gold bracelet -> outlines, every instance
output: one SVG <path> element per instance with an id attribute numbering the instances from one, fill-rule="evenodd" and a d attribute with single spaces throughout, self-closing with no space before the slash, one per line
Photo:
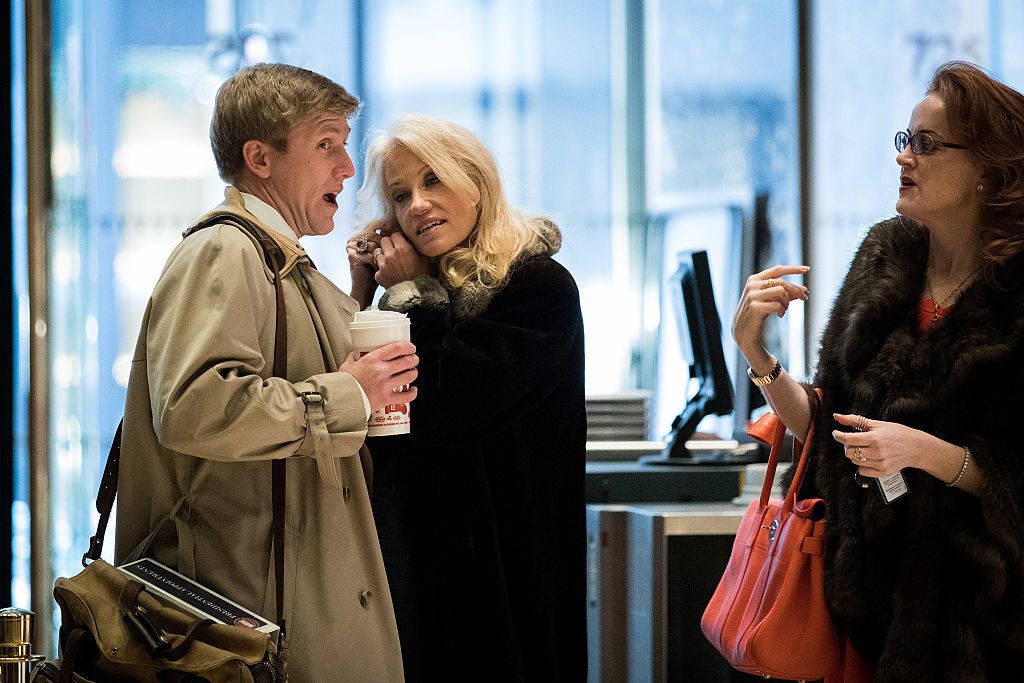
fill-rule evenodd
<path id="1" fill-rule="evenodd" d="M 775 355 L 769 354 L 773 364 L 773 366 L 769 373 L 763 376 L 755 375 L 752 369 L 748 366 L 747 374 L 749 378 L 756 386 L 761 387 L 766 386 L 772 383 L 781 375 L 782 367 Z"/>
<path id="2" fill-rule="evenodd" d="M 962 465 L 958 474 L 954 479 L 946 484 L 947 487 L 953 487 L 957 485 L 964 475 L 967 470 L 971 457 L 971 452 L 968 447 L 964 446 L 964 457 Z"/>

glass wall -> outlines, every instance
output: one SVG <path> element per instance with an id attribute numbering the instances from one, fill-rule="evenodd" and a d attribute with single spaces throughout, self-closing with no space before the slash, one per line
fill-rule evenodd
<path id="1" fill-rule="evenodd" d="M 560 258 L 580 284 L 587 334 L 587 391 L 600 394 L 640 388 L 655 392 L 650 436 L 661 437 L 691 391 L 685 351 L 665 288 L 680 250 L 705 248 L 710 254 L 728 359 L 735 378 L 745 370 L 728 340 L 729 323 L 742 281 L 754 268 L 800 260 L 796 1 L 792 0 L 373 0 L 304 0 L 287 4 L 255 0 L 53 0 L 53 179 L 55 192 L 49 237 L 50 446 L 52 573 L 74 574 L 95 522 L 91 504 L 107 447 L 123 407 L 129 362 L 146 299 L 169 251 L 192 219 L 218 203 L 222 191 L 206 138 L 213 95 L 221 82 L 242 64 L 280 60 L 312 68 L 350 87 L 366 104 L 354 127 L 352 151 L 361 149 L 368 128 L 384 125 L 395 113 L 414 111 L 449 118 L 474 130 L 494 150 L 514 204 L 553 217 L 565 234 Z M 812 2 L 811 49 L 811 201 L 809 329 L 815 340 L 853 249 L 868 225 L 891 214 L 899 183 L 891 136 L 904 127 L 935 65 L 953 57 L 978 61 L 1018 88 L 1024 87 L 1024 5 L 1014 0 L 865 0 Z M 306 244 L 321 270 L 344 287 L 349 283 L 343 243 L 352 229 L 356 177 L 342 196 L 335 234 Z M 15 598 L 28 604 L 24 429 L 18 433 L 19 500 L 15 506 Z M 802 305 L 767 333 L 797 375 L 804 361 Z M 21 284 L 18 397 L 27 396 L 27 293 Z M 22 240 L 23 186 L 15 183 L 15 229 Z M 702 429 L 724 436 L 734 428 L 729 420 L 711 420 Z M 625 152 L 627 141 L 640 139 L 645 153 L 637 163 Z M 630 226 L 627 205 L 638 200 L 643 224 Z M 640 51 L 629 52 L 636 26 L 642 26 Z M 640 79 L 642 103 L 627 101 Z"/>
<path id="2" fill-rule="evenodd" d="M 186 0 L 172 7 L 156 0 L 85 1 L 63 0 L 52 3 L 52 172 L 54 195 L 46 246 L 49 258 L 50 419 L 51 569 L 54 576 L 76 574 L 97 519 L 92 504 L 109 444 L 122 413 L 131 356 L 148 296 L 168 254 L 192 220 L 220 202 L 223 189 L 209 148 L 208 129 L 213 98 L 219 84 L 241 65 L 263 61 L 284 61 L 313 68 L 343 83 L 352 81 L 353 59 L 338 59 L 337 54 L 353 54 L 354 29 L 336 15 L 351 16 L 351 7 L 341 3 L 305 3 L 285 8 L 278 3 Z M 17 597 L 25 597 L 27 566 L 18 561 L 14 583 Z M 15 550 L 26 547 L 27 524 L 16 526 Z M 345 253 L 343 237 L 333 240 L 333 255 Z M 27 396 L 28 377 L 19 376 L 19 396 Z M 104 555 L 109 558 L 113 550 L 111 526 Z M 19 441 L 19 462 L 25 463 L 25 442 Z M 352 216 L 351 200 L 342 214 Z"/>
<path id="3" fill-rule="evenodd" d="M 785 0 L 749 0 L 725 3 L 714 0 L 648 1 L 645 6 L 647 70 L 647 178 L 649 215 L 648 253 L 660 260 L 660 269 L 649 261 L 651 292 L 644 305 L 659 312 L 644 319 L 657 339 L 645 357 L 655 395 L 652 435 L 661 438 L 694 391 L 688 366 L 692 361 L 670 290 L 670 277 L 678 265 L 677 252 L 702 248 L 708 252 L 722 327 L 727 362 L 739 392 L 750 390 L 728 327 L 743 283 L 752 270 L 772 262 L 795 262 L 799 254 L 796 5 Z M 790 331 L 800 332 L 803 323 L 800 307 L 792 307 L 784 323 L 768 325 L 769 344 L 787 363 Z M 732 416 L 722 419 L 707 418 L 701 429 L 723 437 L 733 435 Z"/>
<path id="4" fill-rule="evenodd" d="M 550 215 L 563 230 L 564 242 L 558 258 L 573 274 L 579 283 L 587 330 L 587 387 L 592 393 L 620 390 L 629 372 L 629 337 L 619 333 L 622 321 L 606 314 L 610 310 L 624 310 L 627 254 L 613 252 L 612 206 L 614 194 L 625 190 L 613 188 L 611 4 L 574 0 L 549 4 L 531 0 L 381 0 L 365 4 L 365 68 L 363 121 L 380 128 L 399 113 L 418 112 L 451 120 L 473 130 L 493 151 L 501 169 L 510 201 L 524 210 Z"/>

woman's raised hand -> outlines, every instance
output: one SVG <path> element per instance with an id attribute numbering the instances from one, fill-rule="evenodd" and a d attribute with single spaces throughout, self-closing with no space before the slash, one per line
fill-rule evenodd
<path id="1" fill-rule="evenodd" d="M 784 277 L 790 275 L 805 275 L 810 267 L 802 265 L 777 265 L 750 276 L 747 280 L 735 312 L 732 325 L 732 334 L 740 350 L 749 360 L 759 349 L 763 349 L 761 340 L 764 323 L 768 316 L 774 314 L 781 318 L 785 315 L 791 301 L 799 299 L 805 301 L 809 298 L 807 287 L 786 281 Z"/>
<path id="2" fill-rule="evenodd" d="M 374 259 L 377 269 L 375 277 L 376 282 L 385 287 L 390 287 L 397 283 L 412 280 L 421 275 L 429 274 L 433 271 L 430 259 L 417 251 L 409 242 L 400 231 L 393 231 L 390 235 L 382 236 L 380 240 L 380 245 L 374 252 Z"/>
<path id="3" fill-rule="evenodd" d="M 359 233 L 350 238 L 347 242 L 346 249 L 352 281 L 352 297 L 358 301 L 361 308 L 366 308 L 372 301 L 377 285 L 375 278 L 377 267 L 374 262 L 374 252 L 379 248 L 382 237 L 390 233 L 390 228 L 386 222 L 378 221 L 369 224 Z"/>

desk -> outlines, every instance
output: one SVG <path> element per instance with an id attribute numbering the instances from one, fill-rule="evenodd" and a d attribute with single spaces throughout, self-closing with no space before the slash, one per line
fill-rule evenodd
<path id="1" fill-rule="evenodd" d="M 722 502 L 714 503 L 607 505 L 587 505 L 589 681 L 628 681 L 636 683 L 688 680 L 704 682 L 758 680 L 732 670 L 704 638 L 699 629 L 699 619 L 724 569 L 745 507 Z"/>
<path id="2" fill-rule="evenodd" d="M 740 493 L 743 465 L 662 465 L 626 461 L 622 462 L 586 462 L 585 487 L 585 499 L 587 503 L 602 504 L 629 503 L 688 503 L 698 501 L 730 501 Z"/>

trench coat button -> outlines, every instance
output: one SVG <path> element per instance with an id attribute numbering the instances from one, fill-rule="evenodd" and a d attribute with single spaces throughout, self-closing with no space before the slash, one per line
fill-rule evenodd
<path id="1" fill-rule="evenodd" d="M 371 590 L 367 590 L 360 593 L 359 600 L 362 607 L 368 609 L 370 605 L 373 595 Z"/>

